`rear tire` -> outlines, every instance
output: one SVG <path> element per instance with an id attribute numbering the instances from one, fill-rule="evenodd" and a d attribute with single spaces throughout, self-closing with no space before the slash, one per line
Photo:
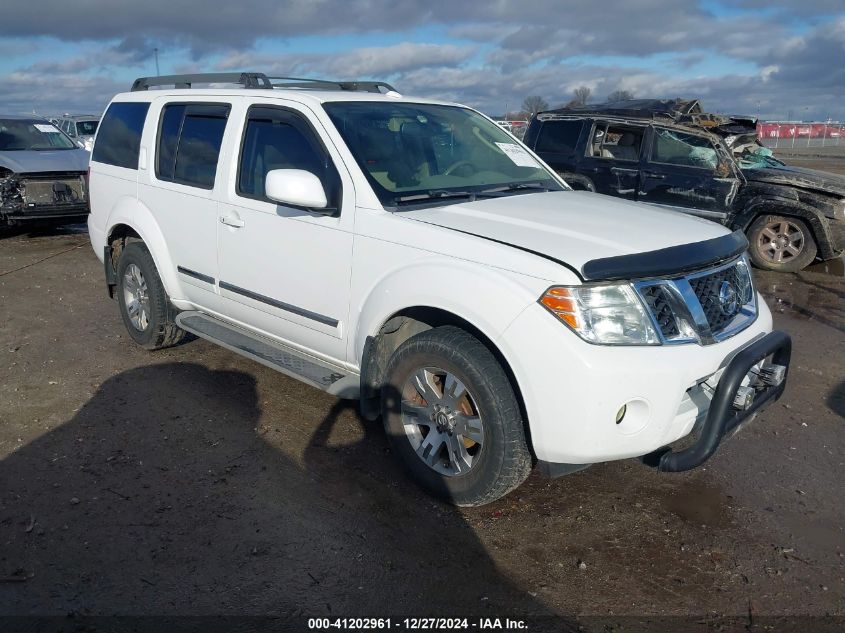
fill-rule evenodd
<path id="1" fill-rule="evenodd" d="M 774 215 L 760 215 L 748 228 L 749 253 L 753 263 L 759 268 L 780 272 L 798 272 L 813 262 L 817 253 L 817 246 L 812 233 L 805 222 L 795 217 Z"/>
<path id="2" fill-rule="evenodd" d="M 136 241 L 127 243 L 121 252 L 117 267 L 117 298 L 121 315 L 128 333 L 135 342 L 147 349 L 154 350 L 172 346 L 180 342 L 185 335 L 185 331 L 178 327 L 172 319 L 170 304 L 151 255 L 143 242 Z"/>
<path id="3" fill-rule="evenodd" d="M 386 372 L 386 383 L 382 389 L 382 411 L 385 428 L 394 451 L 399 454 L 414 479 L 431 494 L 460 506 L 477 506 L 492 502 L 518 487 L 528 476 L 532 467 L 532 458 L 526 441 L 522 416 L 516 396 L 506 373 L 489 349 L 473 336 L 457 327 L 445 326 L 423 332 L 402 343 L 390 359 Z"/>

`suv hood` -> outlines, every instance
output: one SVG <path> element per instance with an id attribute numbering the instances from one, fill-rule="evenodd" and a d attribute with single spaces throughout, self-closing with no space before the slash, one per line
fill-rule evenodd
<path id="1" fill-rule="evenodd" d="M 85 172 L 88 168 L 90 154 L 86 151 L 81 149 L 65 149 L 67 150 L 19 151 L 0 151 L 0 165 L 16 173 L 63 172 Z"/>
<path id="2" fill-rule="evenodd" d="M 507 244 L 561 261 L 580 270 L 590 260 L 640 253 L 716 238 L 729 233 L 724 227 L 713 222 L 648 205 L 584 191 L 563 191 L 517 195 L 431 208 L 396 212 L 401 216 Z"/>
<path id="3" fill-rule="evenodd" d="M 762 182 L 802 188 L 845 198 L 845 177 L 825 172 L 790 166 L 773 167 L 745 169 L 742 172 L 748 182 Z"/>

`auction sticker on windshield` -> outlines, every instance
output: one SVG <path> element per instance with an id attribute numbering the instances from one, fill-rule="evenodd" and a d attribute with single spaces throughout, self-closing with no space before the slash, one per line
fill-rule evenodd
<path id="1" fill-rule="evenodd" d="M 511 160 L 516 166 L 531 167 L 537 168 L 541 165 L 524 149 L 517 144 L 496 142 L 496 144 Z"/>
<path id="2" fill-rule="evenodd" d="M 48 124 L 33 124 L 39 131 L 47 133 L 57 133 L 60 131 L 55 127 Z"/>

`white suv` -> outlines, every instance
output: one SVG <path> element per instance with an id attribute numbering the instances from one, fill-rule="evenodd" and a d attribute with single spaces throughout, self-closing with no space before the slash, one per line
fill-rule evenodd
<path id="1" fill-rule="evenodd" d="M 752 286 L 744 236 L 713 223 L 590 193 L 573 191 L 534 154 L 488 118 L 464 106 L 402 96 L 385 84 L 274 80 L 259 73 L 142 78 L 111 102 L 97 133 L 90 168 L 90 237 L 131 338 L 151 350 L 174 344 L 188 331 L 343 398 L 359 399 L 364 418 L 381 418 L 392 444 L 416 480 L 431 492 L 460 505 L 486 504 L 519 486 L 535 464 L 554 477 L 598 462 L 639 456 L 664 471 L 690 470 L 712 456 L 722 438 L 783 392 L 790 353 L 790 337 L 772 330 L 771 314 Z M 679 452 L 666 446 L 694 432 L 698 439 Z M 243 87 L 195 89 L 199 82 L 229 82 Z M 176 85 L 174 89 L 146 90 L 153 85 Z"/>

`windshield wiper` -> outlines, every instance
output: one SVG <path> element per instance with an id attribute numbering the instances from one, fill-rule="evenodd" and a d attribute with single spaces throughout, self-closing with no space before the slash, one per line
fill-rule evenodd
<path id="1" fill-rule="evenodd" d="M 550 188 L 539 182 L 532 182 L 528 183 L 514 183 L 480 190 L 478 193 L 484 195 L 491 195 L 499 194 L 506 195 L 510 193 L 521 192 L 541 192 L 550 191 Z"/>
<path id="2" fill-rule="evenodd" d="M 470 190 L 433 189 L 402 196 L 397 196 L 393 200 L 397 206 L 405 204 L 424 203 L 434 201 L 444 201 L 458 199 L 464 199 L 471 202 L 483 198 L 492 198 L 506 196 L 514 193 L 550 191 L 550 189 L 538 182 L 533 183 L 514 183 L 492 187 L 487 189 Z"/>
<path id="3" fill-rule="evenodd" d="M 403 196 L 397 196 L 393 199 L 396 205 L 435 200 L 445 200 L 459 198 L 465 198 L 471 201 L 475 200 L 479 192 L 473 191 L 465 191 L 443 190 L 434 189 Z"/>

